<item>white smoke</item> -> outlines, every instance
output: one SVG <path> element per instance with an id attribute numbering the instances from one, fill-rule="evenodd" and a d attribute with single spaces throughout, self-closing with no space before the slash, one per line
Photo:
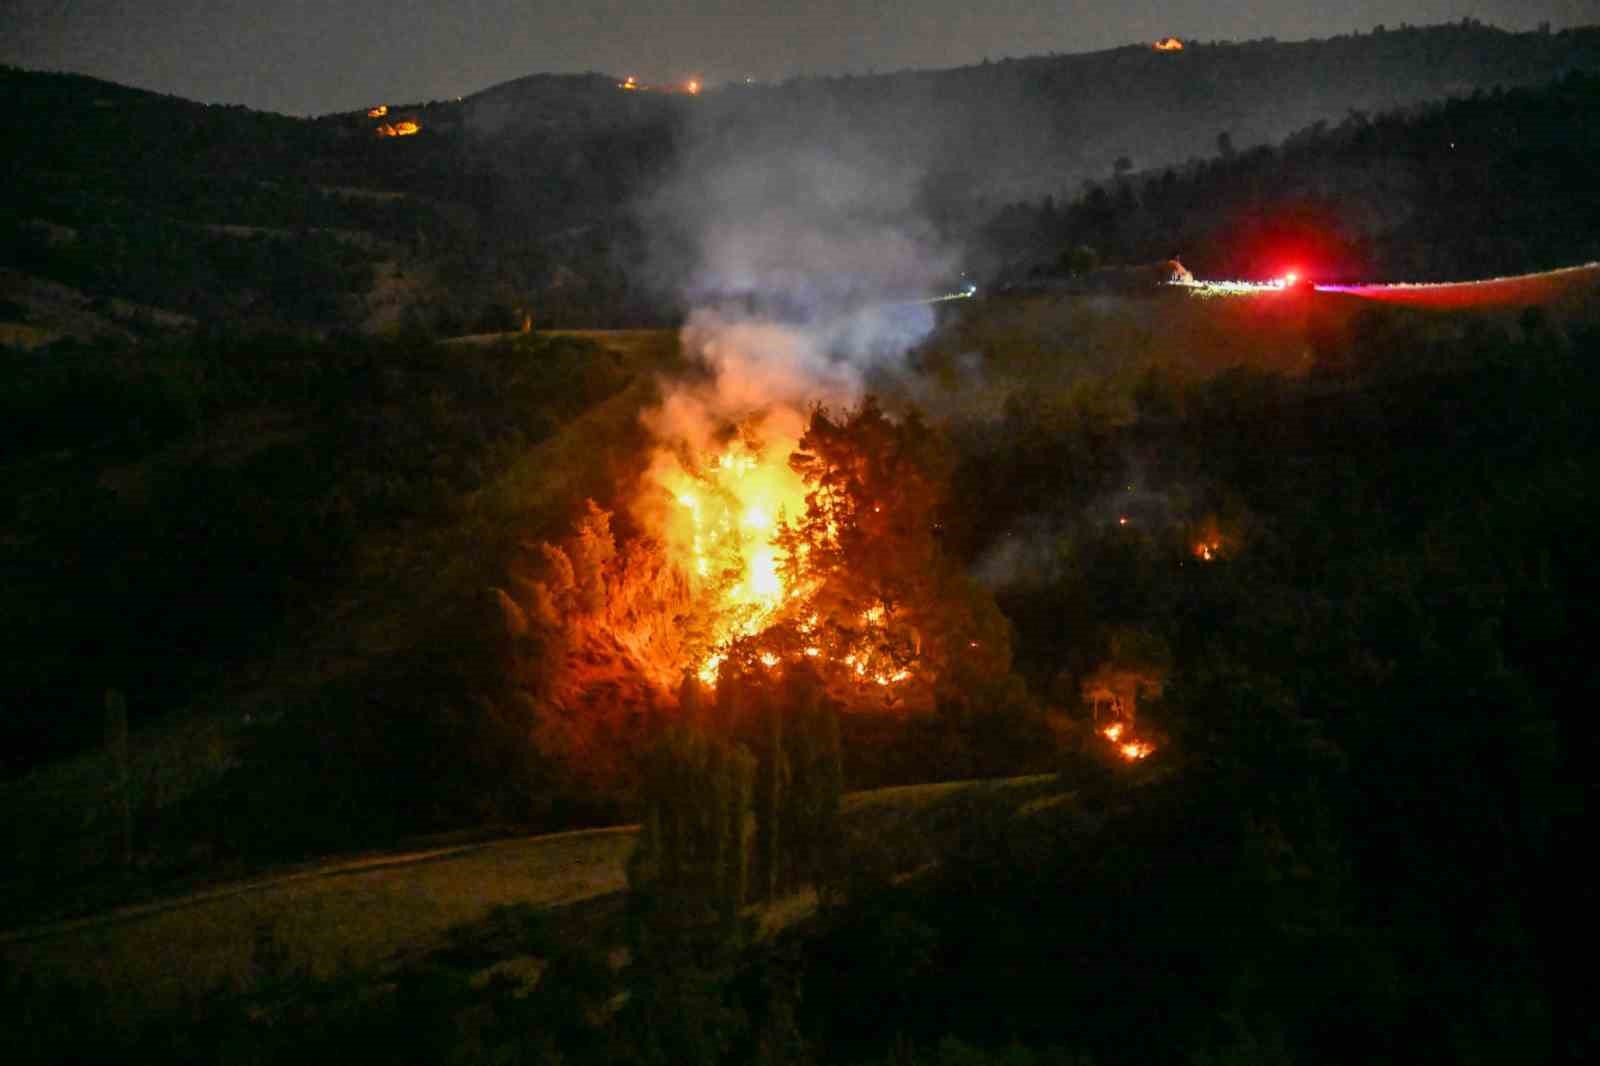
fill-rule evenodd
<path id="1" fill-rule="evenodd" d="M 899 371 L 907 353 L 926 338 L 937 323 L 934 310 L 919 300 L 948 291 L 956 274 L 957 257 L 940 243 L 916 208 L 920 171 L 879 158 L 859 143 L 785 144 L 775 136 L 758 145 L 741 145 L 713 131 L 698 136 L 678 177 L 650 204 L 646 218 L 672 233 L 673 273 L 691 310 L 681 334 L 683 350 L 712 371 L 709 384 L 668 386 L 662 408 L 648 416 L 649 427 L 665 440 L 694 444 L 710 432 L 705 420 L 738 421 L 781 405 L 801 412 L 818 403 L 841 407 L 860 401 L 870 375 Z"/>

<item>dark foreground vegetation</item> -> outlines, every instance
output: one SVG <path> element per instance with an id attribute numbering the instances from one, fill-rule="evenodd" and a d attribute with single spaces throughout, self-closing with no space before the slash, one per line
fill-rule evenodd
<path id="1" fill-rule="evenodd" d="M 284 626 L 299 622 L 335 588 L 394 579 L 407 563 L 393 543 L 459 522 L 487 485 L 559 425 L 631 381 L 612 355 L 584 341 L 530 338 L 493 345 L 443 348 L 424 340 L 318 342 L 221 336 L 128 351 L 65 344 L 37 354 L 8 354 L 0 440 L 6 500 L 6 650 L 0 661 L 4 766 L 9 774 L 98 742 L 103 693 L 121 689 L 134 722 L 189 701 L 254 648 L 294 639 Z"/>
<path id="2" fill-rule="evenodd" d="M 1380 312 L 1325 348 L 1317 371 L 1299 380 L 1241 370 L 1192 384 L 1153 371 L 1132 390 L 1130 420 L 1096 386 L 1012 403 L 997 427 L 952 431 L 958 456 L 947 550 L 976 560 L 1026 529 L 1036 546 L 996 581 L 1029 695 L 1014 704 L 951 706 L 913 731 L 833 740 L 827 708 L 794 684 L 795 732 L 779 737 L 759 714 L 729 728 L 662 734 L 644 757 L 633 802 L 648 817 L 630 902 L 551 916 L 511 912 L 387 973 L 323 980 L 287 972 L 268 929 L 258 934 L 259 981 L 137 1025 L 105 1026 L 94 990 L 48 989 L 14 973 L 5 998 L 10 1061 L 48 1061 L 66 1049 L 113 1058 L 256 1062 L 286 1060 L 1011 1063 L 1545 1061 L 1584 1058 L 1593 1041 L 1587 1009 L 1564 975 L 1578 962 L 1571 931 L 1588 895 L 1577 883 L 1596 677 L 1583 641 L 1595 629 L 1596 439 L 1592 418 L 1600 340 L 1591 325 L 1557 329 L 1532 312 L 1515 325 Z M 838 788 L 853 775 L 883 775 L 890 751 L 928 776 L 997 771 L 1045 735 L 1067 797 L 1042 805 L 974 804 L 936 866 L 898 884 L 881 863 L 893 840 L 830 838 Z M 1165 694 L 1141 704 L 1140 725 L 1159 745 L 1142 764 L 1116 762 L 1075 711 L 1080 683 L 1099 667 L 1162 672 Z M 815 884 L 822 909 L 783 932 L 756 938 L 739 904 Z M 381 787 L 415 791 L 489 725 L 460 719 L 429 735 L 433 758 Z M 512 978 L 473 979 L 489 962 L 526 954 L 546 962 L 532 991 Z M 482 761 L 473 764 L 481 794 L 509 796 Z"/>

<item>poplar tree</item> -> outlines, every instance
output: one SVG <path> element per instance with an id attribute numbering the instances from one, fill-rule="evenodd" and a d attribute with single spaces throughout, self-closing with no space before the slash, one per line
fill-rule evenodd
<path id="1" fill-rule="evenodd" d="M 748 888 L 749 838 L 748 826 L 755 759 L 741 746 L 680 723 L 669 727 L 645 759 L 642 786 L 644 813 L 639 839 L 627 871 L 636 920 L 636 940 L 641 953 L 665 953 L 668 957 L 736 939 L 738 918 Z"/>

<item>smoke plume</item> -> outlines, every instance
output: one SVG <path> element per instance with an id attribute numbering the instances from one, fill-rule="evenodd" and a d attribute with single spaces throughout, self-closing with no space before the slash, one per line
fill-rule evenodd
<path id="1" fill-rule="evenodd" d="M 657 268 L 675 278 L 682 298 L 691 309 L 682 333 L 683 350 L 711 370 L 709 384 L 673 387 L 649 424 L 666 442 L 702 440 L 710 420 L 738 420 L 782 405 L 800 412 L 817 402 L 840 406 L 859 400 L 869 373 L 896 371 L 908 351 L 926 337 L 936 322 L 931 306 L 917 302 L 948 289 L 955 274 L 955 252 L 942 246 L 916 207 L 921 172 L 883 159 L 861 142 L 787 144 L 772 135 L 751 143 L 745 137 L 706 129 L 693 134 L 681 171 L 647 207 L 646 216 L 673 260 Z"/>

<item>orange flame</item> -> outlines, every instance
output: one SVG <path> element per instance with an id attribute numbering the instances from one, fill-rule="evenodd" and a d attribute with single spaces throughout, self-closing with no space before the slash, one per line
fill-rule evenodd
<path id="1" fill-rule="evenodd" d="M 1185 47 L 1182 41 L 1178 38 L 1170 36 L 1154 42 L 1153 46 L 1154 50 L 1165 52 L 1171 52 L 1182 51 Z"/>
<path id="2" fill-rule="evenodd" d="M 763 444 L 740 438 L 716 456 L 698 460 L 676 453 L 660 453 L 650 476 L 669 501 L 657 524 L 666 555 L 689 580 L 695 599 L 694 622 L 704 627 L 703 647 L 690 668 L 703 683 L 714 687 L 735 643 L 783 624 L 791 635 L 777 647 L 761 645 L 755 660 L 770 670 L 788 657 L 840 664 L 857 684 L 888 688 L 913 679 L 915 666 L 882 651 L 882 634 L 892 631 L 894 620 L 881 604 L 867 608 L 846 623 L 825 624 L 806 602 L 813 590 L 801 575 L 812 546 L 804 542 L 781 549 L 778 538 L 808 512 L 808 484 L 786 461 L 799 442 L 779 433 L 779 439 Z"/>
<path id="3" fill-rule="evenodd" d="M 1207 517 L 1190 531 L 1194 539 L 1191 548 L 1192 555 L 1199 561 L 1210 562 L 1222 558 L 1226 545 L 1216 517 L 1212 515 Z"/>
<path id="4" fill-rule="evenodd" d="M 414 135 L 419 132 L 420 126 L 416 121 L 405 120 L 392 124 L 384 124 L 377 127 L 376 131 L 379 137 L 401 137 Z"/>
<path id="5" fill-rule="evenodd" d="M 367 113 L 367 117 L 372 118 L 379 118 L 388 115 L 388 106 L 385 104 L 372 107 Z"/>
<path id="6" fill-rule="evenodd" d="M 629 75 L 624 81 L 618 84 L 619 89 L 630 91 L 636 91 L 642 87 L 637 83 L 635 76 Z"/>
<path id="7" fill-rule="evenodd" d="M 741 637 L 753 636 L 768 626 L 793 591 L 785 585 L 774 537 L 785 516 L 804 510 L 806 489 L 800 477 L 783 461 L 796 443 L 788 440 L 784 447 L 760 449 L 740 440 L 709 462 L 687 465 L 672 457 L 659 462 L 653 477 L 674 501 L 662 530 L 669 554 L 690 579 L 707 606 L 713 650 L 699 665 L 696 672 L 707 684 L 714 683 L 730 642 Z"/>
<path id="8" fill-rule="evenodd" d="M 1118 755 L 1123 759 L 1130 762 L 1136 762 L 1144 759 L 1154 751 L 1154 744 L 1131 735 L 1129 731 L 1129 723 L 1118 719 L 1107 724 L 1099 730 L 1100 735 L 1110 742 Z"/>

